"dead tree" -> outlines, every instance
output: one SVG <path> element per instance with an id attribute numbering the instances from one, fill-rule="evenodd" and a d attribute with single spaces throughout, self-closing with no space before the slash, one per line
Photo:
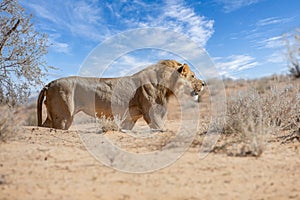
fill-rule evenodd
<path id="1" fill-rule="evenodd" d="M 18 2 L 17 0 L 3 0 L 0 4 L 0 83 L 0 104 L 6 103 L 10 105 L 13 105 L 24 102 L 30 93 L 30 89 L 42 83 L 42 78 L 47 70 L 47 68 L 44 57 L 47 52 L 47 36 L 36 31 L 31 21 L 33 15 L 28 15 Z"/>

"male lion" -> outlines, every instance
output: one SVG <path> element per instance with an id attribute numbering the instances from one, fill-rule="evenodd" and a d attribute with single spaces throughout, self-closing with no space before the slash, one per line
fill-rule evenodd
<path id="1" fill-rule="evenodd" d="M 103 115 L 107 117 L 113 118 L 118 115 L 121 119 L 120 128 L 128 130 L 132 129 L 138 119 L 142 117 L 152 129 L 162 129 L 164 117 L 166 116 L 166 106 L 170 96 L 188 96 L 188 98 L 193 98 L 197 100 L 199 92 L 203 90 L 204 82 L 196 78 L 194 73 L 187 64 L 182 64 L 174 60 L 163 60 L 154 65 L 150 66 L 139 72 L 131 76 L 127 76 L 118 78 L 100 78 L 78 77 L 68 77 L 55 80 L 46 85 L 40 92 L 37 103 L 37 108 L 38 126 L 49 127 L 59 129 L 68 129 L 71 125 L 75 114 L 81 111 L 91 116 L 95 116 L 99 117 Z M 45 104 L 47 108 L 47 120 L 42 124 L 42 105 L 45 95 L 46 97 Z"/>

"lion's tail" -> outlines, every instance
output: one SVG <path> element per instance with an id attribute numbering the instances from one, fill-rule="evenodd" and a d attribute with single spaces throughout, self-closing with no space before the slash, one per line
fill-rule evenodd
<path id="1" fill-rule="evenodd" d="M 45 91 L 46 92 L 48 88 L 46 85 L 40 92 L 38 97 L 37 104 L 37 112 L 38 126 L 42 126 L 42 106 L 45 95 Z"/>

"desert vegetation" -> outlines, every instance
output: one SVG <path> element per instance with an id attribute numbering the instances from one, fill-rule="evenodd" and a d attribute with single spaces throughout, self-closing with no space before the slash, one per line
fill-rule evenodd
<path id="1" fill-rule="evenodd" d="M 254 80 L 224 80 L 227 96 L 227 111 L 224 120 L 203 120 L 200 126 L 205 128 L 200 129 L 192 145 L 197 146 L 202 145 L 202 142 L 210 126 L 222 135 L 212 151 L 224 153 L 231 156 L 260 156 L 264 151 L 267 145 L 273 141 L 279 141 L 283 143 L 295 141 L 299 142 L 300 136 L 300 85 L 299 80 L 291 76 L 272 76 Z M 208 102 L 206 93 L 202 100 Z"/>
<path id="2" fill-rule="evenodd" d="M 1 106 L 0 109 L 0 114 L 1 112 L 0 119 L 0 140 L 4 140 L 9 139 L 9 137 L 14 135 L 15 133 L 19 131 L 20 127 L 20 125 L 17 118 L 16 113 L 15 113 L 10 109 L 4 106 Z"/>
<path id="3" fill-rule="evenodd" d="M 17 0 L 5 0 L 0 3 L 0 26 L 1 24 L 0 40 L 0 103 L 5 103 L 11 106 L 25 102 L 30 93 L 31 87 L 34 86 L 40 86 L 46 70 L 48 68 L 45 63 L 44 56 L 47 52 L 47 36 L 36 31 L 31 21 L 33 16 L 27 14 L 23 8 L 19 4 Z"/>
<path id="4" fill-rule="evenodd" d="M 226 122 L 221 130 L 225 136 L 232 135 L 236 138 L 236 142 L 240 142 L 239 149 L 239 152 L 234 155 L 244 155 L 247 153 L 250 155 L 256 156 L 260 155 L 263 151 L 267 142 L 274 137 L 283 139 L 287 139 L 289 137 L 299 139 L 300 117 L 300 101 L 299 94 L 300 90 L 298 81 L 286 76 L 274 76 L 268 79 L 262 79 L 253 81 L 249 81 L 245 89 L 241 90 L 233 91 L 229 97 L 227 103 L 227 107 Z"/>
<path id="5" fill-rule="evenodd" d="M 36 32 L 31 21 L 32 16 L 26 14 L 24 10 L 16 0 L 5 0 L 0 2 L 0 144 L 0 199 L 16 199 L 24 196 L 28 199 L 42 199 L 44 194 L 50 200 L 54 196 L 72 199 L 70 195 L 77 194 L 76 198 L 85 199 L 87 195 L 96 193 L 105 194 L 108 199 L 131 199 L 125 195 L 134 188 L 140 188 L 132 192 L 145 197 L 152 196 L 157 191 L 177 199 L 188 196 L 193 191 L 199 191 L 198 185 L 208 187 L 196 197 L 212 192 L 220 191 L 220 198 L 227 194 L 229 189 L 250 195 L 259 192 L 263 194 L 268 192 L 270 199 L 274 199 L 274 192 L 285 198 L 296 199 L 300 197 L 298 173 L 299 175 L 300 109 L 300 71 L 299 66 L 300 48 L 299 29 L 292 36 L 287 38 L 287 60 L 289 64 L 289 75 L 276 75 L 253 80 L 223 80 L 225 86 L 227 111 L 221 120 L 211 118 L 211 106 L 210 97 L 215 95 L 219 91 L 206 91 L 203 95 L 199 104 L 200 110 L 200 117 L 199 128 L 183 162 L 154 174 L 140 175 L 133 175 L 123 174 L 100 165 L 87 152 L 75 128 L 65 131 L 36 127 L 36 101 L 26 102 L 32 87 L 41 85 L 48 69 L 44 59 L 47 52 L 47 36 Z M 146 136 L 150 138 L 146 143 L 144 138 L 134 137 L 120 131 L 117 125 L 113 120 L 102 117 L 96 119 L 79 114 L 75 124 L 80 126 L 96 122 L 98 126 L 98 131 L 88 129 L 87 134 L 104 135 L 122 148 L 135 153 L 146 153 L 152 151 L 161 151 L 174 137 L 174 130 L 156 133 L 153 137 L 151 132 Z M 222 134 L 211 151 L 212 156 L 202 162 L 195 156 L 211 128 Z M 171 127 L 175 127 L 179 124 L 174 113 L 170 118 Z M 251 187 L 245 183 L 245 190 L 239 188 L 242 182 L 251 182 Z M 116 196 L 121 189 L 122 196 Z M 251 173 L 250 179 L 245 172 Z M 178 188 L 184 188 L 182 194 Z M 103 198 L 95 195 L 97 200 Z M 46 116 L 45 108 L 42 116 Z M 217 186 L 218 190 L 210 190 Z M 210 197 L 209 193 L 203 199 Z M 287 178 L 282 182 L 282 177 Z M 110 192 L 116 190 L 116 194 Z M 269 153 L 264 157 L 265 152 Z"/>
<path id="6" fill-rule="evenodd" d="M 18 119 L 16 115 L 17 112 L 16 107 L 26 102 L 31 90 L 35 86 L 40 86 L 48 68 L 45 63 L 44 56 L 47 52 L 47 36 L 36 31 L 32 22 L 32 15 L 28 15 L 17 0 L 5 0 L 0 2 L 0 72 L 0 103 L 1 107 L 0 126 L 0 137 L 2 138 L 9 133 L 12 133 L 16 131 L 17 123 Z"/>

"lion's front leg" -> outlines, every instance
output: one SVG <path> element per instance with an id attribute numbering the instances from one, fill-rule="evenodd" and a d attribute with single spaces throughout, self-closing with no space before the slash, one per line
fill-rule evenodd
<path id="1" fill-rule="evenodd" d="M 167 110 L 165 105 L 157 104 L 153 104 L 148 111 L 149 112 L 145 111 L 143 115 L 144 119 L 148 124 L 151 129 L 159 130 L 163 130 L 164 128 L 167 114 Z"/>
<path id="2" fill-rule="evenodd" d="M 139 108 L 134 106 L 128 108 L 125 113 L 124 115 L 124 119 L 122 119 L 121 125 L 121 129 L 126 130 L 132 130 L 138 119 L 142 117 L 142 113 L 141 113 Z"/>
<path id="3" fill-rule="evenodd" d="M 134 126 L 136 122 L 137 121 L 134 121 L 130 119 L 127 119 L 123 121 L 121 125 L 121 129 L 124 130 L 132 130 L 132 129 Z"/>

